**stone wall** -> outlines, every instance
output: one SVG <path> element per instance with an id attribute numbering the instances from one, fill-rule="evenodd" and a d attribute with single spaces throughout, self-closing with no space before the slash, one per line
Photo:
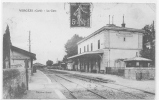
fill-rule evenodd
<path id="1" fill-rule="evenodd" d="M 155 78 L 155 68 L 126 68 L 125 71 L 125 78 L 137 80 L 154 80 Z"/>
<path id="2" fill-rule="evenodd" d="M 119 67 L 106 67 L 106 74 L 109 74 L 121 76 L 128 79 L 139 80 L 154 80 L 155 78 L 155 68 L 133 68 L 135 67 L 131 68 Z"/>
<path id="3" fill-rule="evenodd" d="M 23 93 L 27 90 L 26 83 L 26 73 L 24 68 L 20 68 L 22 69 L 3 69 L 3 99 L 13 99 L 18 98 L 23 95 Z"/>

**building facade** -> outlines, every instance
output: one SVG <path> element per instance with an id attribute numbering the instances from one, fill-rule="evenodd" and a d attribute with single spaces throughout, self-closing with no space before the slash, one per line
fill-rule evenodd
<path id="1" fill-rule="evenodd" d="M 10 36 L 9 26 L 7 24 L 7 27 L 4 35 L 3 36 L 3 69 L 12 69 L 21 68 L 25 69 L 26 64 L 27 65 L 29 70 L 30 70 L 31 73 L 33 69 L 33 61 L 36 60 L 36 54 L 32 53 L 17 47 L 13 46 L 11 41 Z"/>
<path id="2" fill-rule="evenodd" d="M 130 28 L 126 28 L 124 22 L 121 27 L 117 26 L 113 24 L 109 24 L 103 27 L 96 31 L 77 43 L 78 47 L 78 54 L 74 56 L 67 58 L 74 60 L 76 66 L 78 67 L 74 67 L 75 70 L 79 70 L 87 72 L 101 72 L 106 71 L 106 68 L 109 67 L 126 67 L 126 65 L 124 61 L 122 60 L 129 58 L 131 58 L 137 56 L 142 49 L 142 42 L 144 30 Z"/>
<path id="3" fill-rule="evenodd" d="M 28 69 L 32 69 L 33 67 L 33 60 L 36 60 L 36 55 L 33 53 L 27 51 L 14 46 L 11 46 L 10 55 L 11 60 L 10 58 L 11 69 L 12 68 L 16 68 L 20 67 L 25 68 L 26 63 L 26 59 L 27 61 Z"/>

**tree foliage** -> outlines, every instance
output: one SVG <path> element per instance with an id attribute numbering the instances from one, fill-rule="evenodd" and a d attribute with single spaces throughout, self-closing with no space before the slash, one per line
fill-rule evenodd
<path id="1" fill-rule="evenodd" d="M 79 37 L 81 36 L 75 34 L 71 39 L 69 39 L 65 45 L 65 53 L 66 51 L 67 55 L 63 57 L 69 57 L 77 54 L 78 52 L 77 42 L 78 42 L 83 39 L 83 37 Z"/>
<path id="2" fill-rule="evenodd" d="M 151 62 L 152 66 L 155 66 L 155 32 L 154 23 L 150 25 L 147 25 L 142 29 L 146 31 L 145 32 L 143 35 L 143 49 L 140 53 L 142 57 L 147 58 L 152 60 L 152 64 Z"/>
<path id="3" fill-rule="evenodd" d="M 6 58 L 10 59 L 10 49 L 12 44 L 11 43 L 10 36 L 10 32 L 8 24 L 5 32 L 3 36 L 3 66 L 5 69 L 6 65 L 5 67 L 5 62 L 4 62 Z M 10 63 L 10 61 L 8 62 Z M 9 65 L 10 65 L 11 64 L 9 64 Z"/>
<path id="4" fill-rule="evenodd" d="M 49 66 L 53 65 L 53 61 L 49 60 L 46 62 L 47 67 L 48 66 Z"/>
<path id="5" fill-rule="evenodd" d="M 65 63 L 67 62 L 67 55 L 64 56 L 62 61 Z"/>

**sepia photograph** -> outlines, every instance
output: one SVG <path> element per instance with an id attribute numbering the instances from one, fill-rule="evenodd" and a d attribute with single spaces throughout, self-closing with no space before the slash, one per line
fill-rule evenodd
<path id="1" fill-rule="evenodd" d="M 2 56 L 2 99 L 118 99 L 137 100 L 141 99 L 150 100 L 155 100 L 156 96 L 156 26 L 156 3 L 146 3 L 102 2 L 40 2 L 2 2 Z"/>

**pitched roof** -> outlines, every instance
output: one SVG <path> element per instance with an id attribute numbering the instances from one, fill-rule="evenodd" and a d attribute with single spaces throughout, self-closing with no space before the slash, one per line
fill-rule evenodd
<path id="1" fill-rule="evenodd" d="M 144 33 L 145 31 L 141 29 L 137 29 L 124 27 L 116 26 L 113 24 L 109 24 L 105 26 L 104 26 L 93 33 L 89 35 L 77 43 L 78 44 L 79 44 L 92 37 L 93 36 L 94 36 L 104 30 L 108 30 L 119 31 L 131 32 L 135 32 Z"/>
<path id="2" fill-rule="evenodd" d="M 123 60 L 126 61 L 153 61 L 151 60 L 146 58 L 140 57 L 132 57 L 134 58 L 130 58 Z"/>
<path id="3" fill-rule="evenodd" d="M 35 60 L 36 60 L 36 54 L 32 53 L 27 51 L 14 46 L 11 46 L 11 50 L 13 51 L 17 51 L 19 53 L 23 54 L 32 58 Z"/>
<path id="4" fill-rule="evenodd" d="M 46 66 L 40 63 L 34 63 L 33 66 Z"/>

